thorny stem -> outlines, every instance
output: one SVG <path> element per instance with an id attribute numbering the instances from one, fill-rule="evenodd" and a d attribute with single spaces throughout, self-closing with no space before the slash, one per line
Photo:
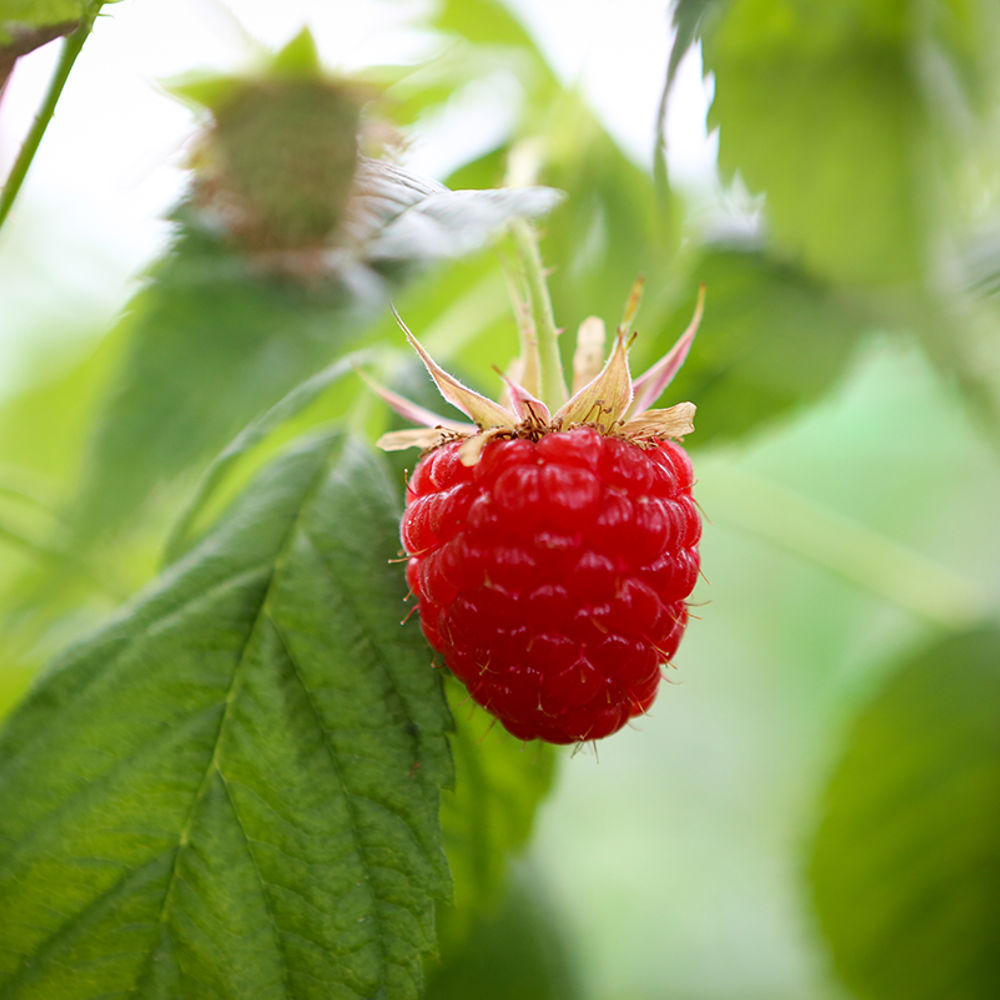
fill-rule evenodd
<path id="1" fill-rule="evenodd" d="M 530 224 L 520 218 L 511 225 L 516 248 L 522 267 L 529 294 L 537 347 L 541 397 L 553 412 L 564 404 L 568 397 L 557 340 L 558 331 L 555 322 L 541 258 L 535 234 Z"/>
<path id="2" fill-rule="evenodd" d="M 20 149 L 0 194 L 0 228 L 4 224 L 29 170 L 73 66 L 91 30 L 101 3 L 89 4 L 78 26 L 64 41 L 60 57 L 42 103 Z"/>

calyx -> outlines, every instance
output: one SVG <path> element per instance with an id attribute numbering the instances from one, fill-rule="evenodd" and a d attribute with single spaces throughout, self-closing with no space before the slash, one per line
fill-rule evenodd
<path id="1" fill-rule="evenodd" d="M 467 387 L 438 364 L 408 328 L 394 308 L 396 319 L 444 399 L 471 419 L 472 423 L 452 420 L 432 412 L 365 377 L 371 386 L 398 414 L 421 427 L 387 432 L 378 439 L 377 446 L 388 452 L 417 447 L 428 450 L 448 441 L 464 439 L 459 455 L 466 466 L 476 465 L 486 444 L 495 438 L 538 438 L 546 434 L 584 426 L 593 427 L 603 434 L 631 440 L 641 446 L 648 441 L 680 438 L 693 431 L 694 403 L 686 401 L 661 409 L 650 408 L 668 386 L 686 359 L 700 322 L 704 305 L 704 285 L 700 288 L 695 311 L 688 326 L 668 352 L 641 375 L 633 379 L 628 367 L 628 352 L 636 336 L 628 332 L 638 306 L 642 283 L 640 278 L 633 287 L 609 357 L 602 364 L 606 335 L 603 320 L 590 316 L 580 324 L 573 363 L 573 391 L 568 400 L 553 410 L 537 394 L 537 372 L 525 379 L 526 357 L 531 359 L 531 330 L 522 327 L 522 344 L 528 347 L 509 372 L 501 375 L 505 388 L 498 403 Z"/>

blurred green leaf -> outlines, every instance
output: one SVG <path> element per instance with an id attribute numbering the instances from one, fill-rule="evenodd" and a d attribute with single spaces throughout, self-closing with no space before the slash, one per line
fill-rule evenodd
<path id="1" fill-rule="evenodd" d="M 80 494 L 74 505 L 75 518 L 91 538 L 122 527 L 148 500 L 152 492 L 207 455 L 217 452 L 257 413 L 271 405 L 342 349 L 359 326 L 359 313 L 350 308 L 343 288 L 312 288 L 254 273 L 249 263 L 221 249 L 216 241 L 193 226 L 185 226 L 170 254 L 155 267 L 147 285 L 132 302 L 115 336 L 122 336 L 128 344 L 126 357 L 109 389 L 92 441 Z"/>
<path id="2" fill-rule="evenodd" d="M 851 301 L 791 266 L 758 249 L 720 246 L 708 249 L 690 268 L 694 283 L 704 282 L 707 292 L 704 318 L 688 359 L 669 390 L 670 400 L 689 399 L 697 404 L 695 444 L 741 437 L 757 430 L 763 423 L 820 397 L 845 370 L 864 325 L 864 316 Z M 638 346 L 654 354 L 667 348 L 680 333 L 694 309 L 696 288 L 692 288 L 686 301 L 665 326 L 653 346 L 642 335 L 648 328 L 640 314 Z"/>
<path id="3" fill-rule="evenodd" d="M 526 744 L 509 735 L 494 719 L 470 700 L 464 686 L 449 677 L 445 687 L 456 725 L 451 743 L 456 772 L 455 788 L 442 794 L 441 819 L 445 848 L 454 881 L 454 907 L 441 910 L 438 923 L 443 953 L 457 945 L 468 931 L 469 922 L 496 910 L 504 887 L 508 860 L 528 843 L 537 808 L 552 788 L 557 759 L 553 746 L 540 743 Z"/>
<path id="4" fill-rule="evenodd" d="M 715 96 L 709 123 L 720 130 L 720 165 L 729 175 L 739 172 L 753 190 L 766 191 L 768 218 L 779 246 L 800 255 L 808 268 L 852 283 L 887 282 L 919 276 L 928 248 L 928 211 L 917 172 L 916 151 L 929 124 L 911 76 L 905 47 L 846 33 L 838 45 L 810 30 L 809 18 L 763 0 L 735 2 L 717 29 L 705 35 L 704 66 L 716 76 Z"/>
<path id="5" fill-rule="evenodd" d="M 611 328 L 618 323 L 631 285 L 639 274 L 648 276 L 646 308 L 671 291 L 670 282 L 677 279 L 676 238 L 655 191 L 652 174 L 628 159 L 580 96 L 568 93 L 551 111 L 551 119 L 539 127 L 546 138 L 546 163 L 542 176 L 543 181 L 567 192 L 567 204 L 547 218 L 540 247 L 546 262 L 555 266 L 550 282 L 557 323 L 572 330 L 588 315 L 602 316 Z"/>
<path id="6" fill-rule="evenodd" d="M 32 49 L 23 47 L 23 40 L 30 36 L 31 29 L 59 28 L 58 35 L 70 31 L 81 18 L 88 5 L 88 0 L 0 0 L 0 47 L 11 43 L 21 49 L 19 55 Z"/>
<path id="7" fill-rule="evenodd" d="M 75 536 L 66 505 L 78 479 L 86 447 L 87 428 L 96 402 L 104 391 L 111 370 L 120 360 L 122 339 L 108 336 L 97 345 L 74 350 L 66 346 L 59 353 L 59 367 L 44 366 L 39 357 L 18 393 L 0 404 L 0 483 L 35 497 L 35 504 L 15 503 L 12 497 L 0 498 L 0 510 L 14 512 L 16 525 L 37 543 L 34 553 L 0 542 L 0 664 L 26 669 L 39 666 L 85 627 L 91 626 L 139 582 L 148 578 L 146 555 L 120 549 L 88 551 Z"/>
<path id="8" fill-rule="evenodd" d="M 672 19 L 674 30 L 674 36 L 669 57 L 666 81 L 667 90 L 671 87 L 681 60 L 698 38 L 701 25 L 703 19 L 712 6 L 726 0 L 675 0 L 672 11 Z"/>
<path id="9" fill-rule="evenodd" d="M 192 541 L 192 529 L 216 489 L 232 466 L 278 427 L 300 414 L 317 400 L 332 384 L 353 371 L 365 356 L 363 352 L 357 352 L 329 366 L 299 385 L 269 409 L 250 422 L 213 461 L 204 474 L 192 498 L 177 520 L 165 549 L 165 562 L 172 562 L 186 551 Z"/>
<path id="10" fill-rule="evenodd" d="M 588 315 L 597 315 L 617 324 L 628 292 L 638 274 L 650 276 L 646 300 L 668 301 L 676 292 L 676 258 L 680 237 L 679 217 L 672 198 L 666 203 L 657 193 L 651 171 L 636 164 L 623 152 L 578 90 L 564 88 L 523 25 L 498 0 L 478 0 L 472 3 L 444 2 L 434 23 L 442 29 L 456 31 L 479 46 L 495 43 L 511 45 L 529 68 L 515 66 L 525 94 L 516 131 L 507 141 L 457 170 L 449 179 L 450 186 L 483 187 L 502 183 L 508 171 L 511 148 L 524 152 L 526 162 L 537 157 L 538 181 L 566 193 L 566 203 L 555 209 L 542 226 L 541 253 L 552 270 L 549 281 L 557 323 L 571 331 Z"/>
<path id="11" fill-rule="evenodd" d="M 538 74 L 536 85 L 552 94 L 559 89 L 558 81 L 532 37 L 519 20 L 502 0 L 442 0 L 430 21 L 431 25 L 442 31 L 454 34 L 475 47 L 508 46 L 519 50 L 530 57 L 533 70 Z"/>
<path id="12" fill-rule="evenodd" d="M 1000 995 L 1000 925 L 996 920 L 1000 873 L 1000 631 L 993 628 L 950 636 L 906 661 L 851 727 L 843 756 L 826 790 L 824 817 L 813 846 L 810 871 L 817 910 L 838 970 L 858 996 L 875 1000 L 986 1000 Z"/>
<path id="13" fill-rule="evenodd" d="M 57 352 L 48 347 L 43 355 L 29 356 L 26 373 L 14 393 L 0 402 L 0 463 L 39 484 L 37 488 L 57 502 L 65 499 L 73 480 L 79 476 L 87 434 L 87 423 L 123 353 L 124 341 L 120 336 L 99 337 L 96 330 L 76 333 L 83 347 L 60 343 Z"/>
<path id="14" fill-rule="evenodd" d="M 801 256 L 804 268 L 839 281 L 869 286 L 923 278 L 937 246 L 955 184 L 942 173 L 964 116 L 973 115 L 988 91 L 978 70 L 990 63 L 980 54 L 985 39 L 997 40 L 997 20 L 986 5 L 943 1 L 929 6 L 904 0 L 817 5 L 795 0 L 734 0 L 712 4 L 701 26 L 705 71 L 715 75 L 715 94 L 709 123 L 720 128 L 720 164 L 728 175 L 740 173 L 752 190 L 766 192 L 768 220 L 782 252 Z M 974 134 L 961 133 L 959 144 L 974 141 Z"/>
<path id="15" fill-rule="evenodd" d="M 425 1000 L 511 1000 L 575 1000 L 583 995 L 561 927 L 559 915 L 553 912 L 539 885 L 539 873 L 521 870 L 510 882 L 500 905 L 481 918 L 460 948 L 452 954 L 430 975 Z"/>
<path id="16" fill-rule="evenodd" d="M 449 892 L 438 830 L 438 792 L 452 774 L 444 735 L 449 715 L 420 634 L 398 628 L 399 574 L 384 561 L 396 543 L 398 504 L 381 467 L 366 447 L 329 434 L 313 439 L 266 468 L 202 543 L 102 631 L 67 654 L 7 722 L 0 741 L 0 987 L 5 997 L 81 998 L 112 994 L 257 997 L 418 996 L 424 956 L 433 949 L 433 901 Z"/>

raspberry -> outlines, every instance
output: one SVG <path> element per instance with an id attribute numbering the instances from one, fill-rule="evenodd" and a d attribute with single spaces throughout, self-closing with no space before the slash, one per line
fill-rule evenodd
<path id="1" fill-rule="evenodd" d="M 426 637 L 473 697 L 516 737 L 570 743 L 605 737 L 650 708 L 658 689 L 662 665 L 675 654 L 688 619 L 686 600 L 696 581 L 701 520 L 691 497 L 692 473 L 687 455 L 678 444 L 657 439 L 625 440 L 582 426 L 525 437 L 496 438 L 486 443 L 476 464 L 462 464 L 460 440 L 439 445 L 419 462 L 409 482 L 401 535 L 409 559 L 406 574 Z"/>
<path id="2" fill-rule="evenodd" d="M 673 441 L 693 431 L 694 404 L 688 401 L 662 409 L 651 408 L 681 366 L 695 336 L 705 300 L 702 286 L 692 321 L 673 347 L 645 372 L 633 379 L 628 367 L 629 325 L 638 307 L 641 280 L 633 286 L 611 353 L 601 368 L 605 326 L 594 316 L 581 323 L 574 357 L 572 394 L 565 385 L 539 258 L 525 236 L 520 254 L 532 287 L 533 315 L 521 310 L 522 355 L 514 367 L 522 382 L 505 375 L 505 399 L 497 404 L 469 388 L 439 366 L 395 315 L 443 397 L 474 422 L 462 423 L 439 416 L 372 382 L 373 387 L 398 413 L 422 427 L 387 432 L 377 442 L 384 450 L 426 449 L 409 482 L 401 535 L 407 558 L 406 577 L 417 604 L 424 635 L 472 697 L 518 738 L 573 743 L 609 736 L 652 705 L 659 686 L 661 668 L 675 653 L 688 621 L 687 603 L 698 573 L 701 521 L 691 495 L 692 469 L 685 451 Z M 554 408 L 536 394 L 544 389 Z"/>

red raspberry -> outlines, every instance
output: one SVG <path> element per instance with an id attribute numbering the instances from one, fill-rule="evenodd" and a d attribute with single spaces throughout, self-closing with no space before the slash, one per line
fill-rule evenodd
<path id="1" fill-rule="evenodd" d="M 685 451 L 674 442 L 651 440 L 634 443 L 586 427 L 545 433 L 537 440 L 514 438 L 489 441 L 476 465 L 463 465 L 459 458 L 460 440 L 438 446 L 419 462 L 409 483 L 401 536 L 408 556 L 407 579 L 416 598 L 424 634 L 477 702 L 497 717 L 515 737 L 569 743 L 605 737 L 650 708 L 659 687 L 661 666 L 674 655 L 688 619 L 686 600 L 696 582 L 701 521 L 691 495 L 692 469 Z"/>

